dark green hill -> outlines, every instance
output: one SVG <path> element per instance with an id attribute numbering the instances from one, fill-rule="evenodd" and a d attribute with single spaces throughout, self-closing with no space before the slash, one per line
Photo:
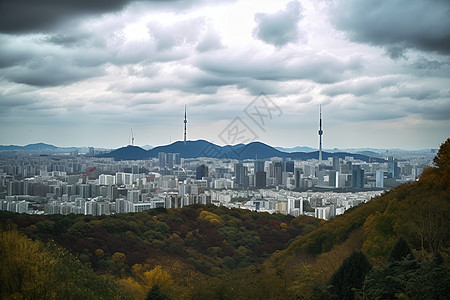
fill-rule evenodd
<path id="1" fill-rule="evenodd" d="M 243 144 L 220 146 L 204 140 L 198 140 L 194 141 L 187 141 L 185 145 L 181 140 L 168 145 L 155 147 L 147 151 L 139 147 L 134 146 L 130 146 L 119 148 L 108 153 L 97 155 L 100 157 L 111 157 L 117 160 L 129 160 L 138 159 L 157 158 L 159 152 L 170 153 L 180 153 L 180 157 L 185 158 L 207 157 L 216 158 L 243 159 L 267 159 L 273 157 L 277 157 L 304 160 L 313 159 L 318 159 L 318 151 L 312 152 L 293 152 L 289 153 L 280 151 L 266 144 L 259 142 L 254 142 L 247 144 Z M 355 154 L 343 152 L 332 153 L 324 152 L 322 154 L 323 159 L 327 159 L 330 157 L 336 156 L 343 159 L 347 156 L 353 157 L 360 160 L 367 161 L 371 160 L 373 161 L 384 162 L 384 159 L 372 157 L 360 154 Z"/>
<path id="2" fill-rule="evenodd" d="M 320 221 L 314 218 L 264 214 L 243 210 L 212 206 L 195 205 L 177 209 L 156 209 L 140 213 L 98 217 L 79 215 L 57 215 L 37 216 L 0 212 L 0 222 L 4 227 L 11 223 L 15 224 L 21 232 L 32 238 L 44 241 L 53 240 L 79 257 L 82 262 L 90 262 L 97 271 L 118 271 L 111 267 L 112 256 L 117 252 L 125 254 L 127 263 L 126 271 L 130 271 L 133 264 L 142 263 L 150 257 L 175 256 L 194 266 L 200 271 L 207 274 L 213 274 L 222 269 L 231 269 L 243 267 L 256 263 L 261 263 L 274 252 L 285 248 L 296 236 L 308 233 L 317 227 Z M 102 258 L 95 254 L 98 249 L 103 250 Z"/>

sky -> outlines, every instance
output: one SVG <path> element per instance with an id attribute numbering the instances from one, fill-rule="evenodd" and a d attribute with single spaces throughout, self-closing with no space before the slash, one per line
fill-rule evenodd
<path id="1" fill-rule="evenodd" d="M 132 130 L 136 145 L 162 145 L 183 139 L 184 111 L 186 104 L 188 140 L 204 139 L 221 145 L 260 141 L 270 145 L 286 147 L 303 146 L 318 147 L 319 109 L 323 113 L 323 148 L 352 148 L 361 147 L 414 149 L 437 148 L 450 134 L 450 0 L 307 0 L 303 1 L 243 0 L 172 0 L 162 1 L 126 0 L 15 0 L 0 2 L 0 145 L 23 145 L 40 142 L 61 146 L 87 146 L 115 148 L 130 144 Z"/>

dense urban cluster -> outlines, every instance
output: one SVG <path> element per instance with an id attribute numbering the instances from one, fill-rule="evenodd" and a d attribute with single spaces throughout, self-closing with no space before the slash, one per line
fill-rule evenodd
<path id="1" fill-rule="evenodd" d="M 296 161 L 274 157 L 269 160 L 244 160 L 201 158 L 184 159 L 177 153 L 159 153 L 158 158 L 142 161 L 115 161 L 110 158 L 96 158 L 93 149 L 85 155 L 76 153 L 47 155 L 33 153 L 5 152 L 1 155 L 0 176 L 0 186 L 1 192 L 0 209 L 21 213 L 46 214 L 65 214 L 108 215 L 117 213 L 138 212 L 155 208 L 177 208 L 192 204 L 213 204 L 265 212 L 296 215 L 307 214 L 326 220 L 342 213 L 347 209 L 369 200 L 376 195 L 403 182 L 416 180 L 426 166 L 430 164 L 432 155 L 404 160 L 389 157 L 384 163 L 359 161 L 349 156 L 344 159 L 333 157 L 319 164 L 318 160 Z"/>

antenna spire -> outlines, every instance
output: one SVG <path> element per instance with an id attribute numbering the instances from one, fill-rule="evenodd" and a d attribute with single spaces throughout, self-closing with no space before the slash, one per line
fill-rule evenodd
<path id="1" fill-rule="evenodd" d="M 186 144 L 186 136 L 187 134 L 186 135 L 187 120 L 186 109 L 186 105 L 185 103 L 185 108 L 184 123 L 184 144 Z"/>
<path id="2" fill-rule="evenodd" d="M 318 130 L 319 138 L 319 165 L 323 164 L 322 163 L 322 137 L 323 133 L 322 126 L 321 106 L 320 104 L 319 106 L 319 132 Z"/>

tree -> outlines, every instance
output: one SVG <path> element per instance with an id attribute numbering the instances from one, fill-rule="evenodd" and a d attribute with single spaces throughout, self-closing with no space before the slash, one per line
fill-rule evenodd
<path id="1" fill-rule="evenodd" d="M 450 138 L 447 138 L 445 142 L 441 144 L 440 148 L 437 153 L 433 160 L 434 163 L 438 168 L 443 169 L 449 170 L 450 168 Z"/>
<path id="2" fill-rule="evenodd" d="M 44 251 L 44 247 L 42 243 L 38 241 L 33 241 L 14 230 L 2 231 L 0 228 L 0 298 L 4 299 L 11 298 L 39 298 L 44 299 L 50 296 L 51 287 L 48 284 L 52 279 L 51 269 L 54 264 L 54 260 Z"/>
<path id="3" fill-rule="evenodd" d="M 395 261 L 399 261 L 403 259 L 403 258 L 410 259 L 414 260 L 415 258 L 413 253 L 410 247 L 404 238 L 400 238 L 396 243 L 392 249 L 388 259 L 388 261 L 392 262 Z"/>
<path id="4" fill-rule="evenodd" d="M 165 300 L 169 298 L 160 290 L 158 285 L 154 285 L 147 295 L 145 299 L 148 300 Z"/>
<path id="5" fill-rule="evenodd" d="M 333 291 L 337 295 L 338 299 L 354 299 L 354 289 L 361 289 L 364 282 L 366 276 L 372 268 L 372 265 L 367 258 L 362 252 L 356 251 L 344 260 L 342 264 L 339 268 L 331 277 L 328 284 L 334 287 L 326 291 Z"/>
<path id="6" fill-rule="evenodd" d="M 442 264 L 442 260 L 437 256 L 434 260 L 428 260 L 428 259 L 421 261 L 403 258 L 402 260 L 389 262 L 384 266 L 374 267 L 368 274 L 364 284 L 364 288 L 360 294 L 363 299 L 448 299 L 448 288 L 450 285 L 450 271 Z"/>
<path id="7" fill-rule="evenodd" d="M 41 242 L 32 240 L 14 230 L 4 231 L 0 230 L 0 299 L 122 299 L 127 297 L 114 279 L 104 276 L 98 276 L 89 268 L 69 253 L 51 242 L 45 245 Z"/>

